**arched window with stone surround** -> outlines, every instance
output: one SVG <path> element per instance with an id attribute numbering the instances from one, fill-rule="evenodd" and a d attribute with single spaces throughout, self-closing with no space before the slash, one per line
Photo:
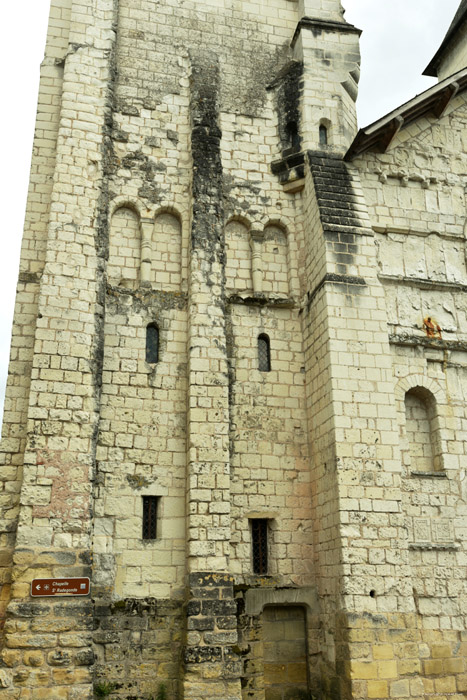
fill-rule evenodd
<path id="1" fill-rule="evenodd" d="M 258 369 L 263 372 L 269 372 L 271 369 L 270 346 L 270 342 L 269 337 L 265 334 L 260 334 L 258 337 Z"/>
<path id="2" fill-rule="evenodd" d="M 149 324 L 148 325 L 146 331 L 146 362 L 152 364 L 156 364 L 159 360 L 159 329 L 157 324 L 154 322 Z"/>
<path id="3" fill-rule="evenodd" d="M 328 130 L 325 124 L 320 124 L 319 129 L 319 141 L 320 145 L 327 145 L 328 143 Z"/>
<path id="4" fill-rule="evenodd" d="M 407 391 L 405 395 L 406 434 L 410 458 L 410 467 L 412 471 L 427 472 L 439 471 L 442 467 L 439 446 L 439 433 L 436 414 L 436 403 L 433 395 L 425 387 L 417 386 Z"/>

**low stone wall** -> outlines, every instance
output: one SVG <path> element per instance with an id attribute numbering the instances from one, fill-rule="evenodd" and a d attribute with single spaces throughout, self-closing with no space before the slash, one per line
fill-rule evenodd
<path id="1" fill-rule="evenodd" d="M 165 686 L 167 700 L 178 700 L 180 696 L 180 665 L 184 626 L 182 601 L 158 600 L 151 598 L 127 599 L 116 602 L 97 601 L 95 612 L 95 630 L 93 636 L 96 658 L 94 689 L 112 689 L 111 697 L 129 700 L 154 700 Z"/>

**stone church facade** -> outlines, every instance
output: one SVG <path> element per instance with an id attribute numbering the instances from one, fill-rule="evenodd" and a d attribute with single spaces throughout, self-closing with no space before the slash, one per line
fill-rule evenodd
<path id="1" fill-rule="evenodd" d="M 43 62 L 29 194 L 19 276 L 1 448 L 0 601 L 2 644 L 0 687 L 4 700 L 87 700 L 95 696 L 137 700 L 344 700 L 374 698 L 460 700 L 467 696 L 467 265 L 466 261 L 467 83 L 467 1 L 462 0 L 449 31 L 426 73 L 439 77 L 436 85 L 357 134 L 355 104 L 359 74 L 359 29 L 346 22 L 339 0 L 52 0 L 45 58 Z M 89 578 L 92 591 L 84 596 L 31 596 L 33 580 Z"/>

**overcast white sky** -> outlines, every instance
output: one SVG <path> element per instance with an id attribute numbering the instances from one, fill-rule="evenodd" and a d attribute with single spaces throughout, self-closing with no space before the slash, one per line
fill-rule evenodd
<path id="1" fill-rule="evenodd" d="M 39 66 L 43 56 L 49 5 L 49 0 L 24 0 L 20 2 L 4 2 L 1 9 L 0 76 L 3 99 L 0 114 L 0 133 L 3 140 L 0 184 L 3 200 L 2 233 L 0 239 L 0 399 L 2 404 L 7 371 L 12 317 L 32 144 L 38 86 Z M 362 70 L 358 108 L 360 127 L 369 124 L 433 84 L 434 80 L 421 77 L 422 72 L 438 48 L 459 5 L 459 0 L 342 0 L 346 10 L 346 19 L 363 30 L 361 42 Z"/>

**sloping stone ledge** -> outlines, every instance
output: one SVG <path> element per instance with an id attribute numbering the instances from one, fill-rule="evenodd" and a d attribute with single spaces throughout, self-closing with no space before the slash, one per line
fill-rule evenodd
<path id="1" fill-rule="evenodd" d="M 418 551 L 457 551 L 461 548 L 459 544 L 450 542 L 451 543 L 409 543 L 408 548 L 409 550 Z"/>
<path id="2" fill-rule="evenodd" d="M 447 340 L 436 338 L 431 338 L 423 336 L 405 334 L 389 333 L 389 344 L 410 347 L 415 347 L 420 346 L 433 349 L 467 352 L 467 342 L 456 340 Z"/>

